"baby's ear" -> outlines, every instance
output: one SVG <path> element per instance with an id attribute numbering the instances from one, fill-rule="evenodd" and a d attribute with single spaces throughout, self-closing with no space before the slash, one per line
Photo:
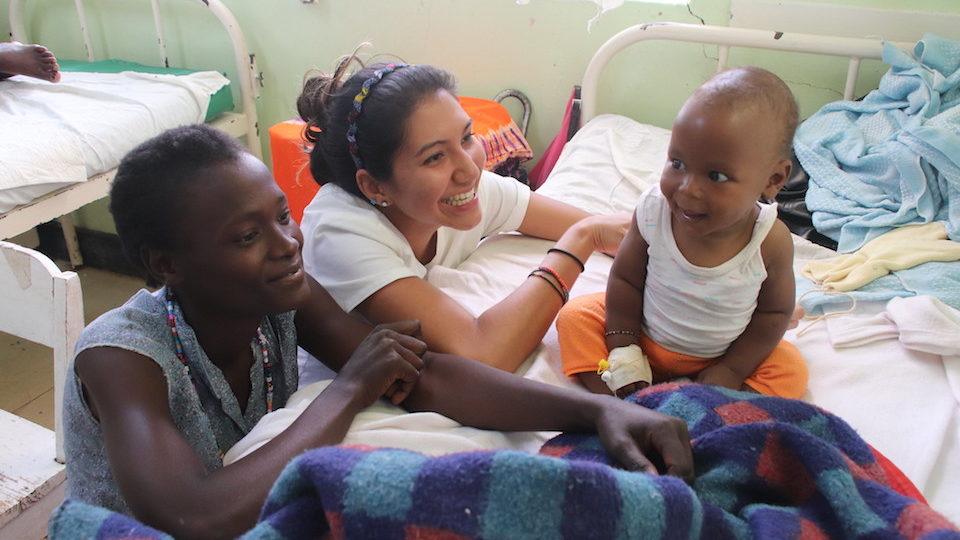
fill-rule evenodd
<path id="1" fill-rule="evenodd" d="M 789 178 L 792 170 L 792 160 L 788 159 L 780 159 L 774 166 L 768 179 L 767 185 L 763 191 L 762 195 L 764 199 L 772 201 L 783 187 Z"/>

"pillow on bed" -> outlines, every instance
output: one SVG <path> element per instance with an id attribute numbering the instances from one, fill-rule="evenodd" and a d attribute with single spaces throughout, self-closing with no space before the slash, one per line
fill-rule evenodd
<path id="1" fill-rule="evenodd" d="M 607 114 L 598 116 L 582 127 L 564 148 L 558 161 L 548 179 L 537 192 L 548 197 L 576 206 L 591 213 L 632 212 L 644 189 L 659 181 L 670 137 L 670 130 L 644 124 L 623 116 Z"/>
<path id="2" fill-rule="evenodd" d="M 70 72 L 119 73 L 125 71 L 133 71 L 139 73 L 180 75 L 185 75 L 198 72 L 199 70 L 165 67 L 150 66 L 133 62 L 115 59 L 108 59 L 90 62 L 71 60 L 58 60 L 62 72 Z M 234 110 L 234 102 L 229 84 L 220 88 L 210 99 L 207 110 L 205 121 L 209 122 L 215 119 L 223 113 Z"/>

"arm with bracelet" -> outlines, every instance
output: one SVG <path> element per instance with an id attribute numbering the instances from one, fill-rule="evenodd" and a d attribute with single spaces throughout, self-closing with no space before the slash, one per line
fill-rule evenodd
<path id="1" fill-rule="evenodd" d="M 569 291 L 583 270 L 586 261 L 593 252 L 615 252 L 629 222 L 625 215 L 592 216 L 578 209 L 533 193 L 518 231 L 524 235 L 556 241 L 537 267 L 531 268 L 527 279 L 508 295 L 478 315 L 471 314 L 455 300 L 423 279 L 409 278 L 397 280 L 376 292 L 358 306 L 358 311 L 372 322 L 412 319 L 420 320 L 424 339 L 433 350 L 471 358 L 506 371 L 515 371 L 540 342 L 569 295 Z"/>
<path id="2" fill-rule="evenodd" d="M 647 267 L 647 244 L 641 235 L 634 214 L 629 228 L 614 261 L 608 280 L 606 295 L 606 324 L 605 341 L 609 353 L 607 359 L 598 366 L 598 371 L 577 374 L 580 382 L 594 393 L 613 393 L 619 397 L 625 396 L 652 383 L 652 375 L 647 361 L 639 345 L 642 330 L 643 298 Z"/>

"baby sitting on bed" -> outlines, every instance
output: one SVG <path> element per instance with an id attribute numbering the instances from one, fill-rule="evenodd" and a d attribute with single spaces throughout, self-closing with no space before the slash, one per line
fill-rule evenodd
<path id="1" fill-rule="evenodd" d="M 746 67 L 722 71 L 697 89 L 685 103 L 674 122 L 667 158 L 660 182 L 642 194 L 631 225 L 613 264 L 606 292 L 574 299 L 561 310 L 556 321 L 564 370 L 595 393 L 613 393 L 622 397 L 654 382 L 687 375 L 702 383 L 797 399 L 806 391 L 807 367 L 797 348 L 782 339 L 794 309 L 793 245 L 787 227 L 777 219 L 776 205 L 759 201 L 772 201 L 791 173 L 791 141 L 798 122 L 797 104 L 787 85 L 775 75 L 760 68 Z"/>

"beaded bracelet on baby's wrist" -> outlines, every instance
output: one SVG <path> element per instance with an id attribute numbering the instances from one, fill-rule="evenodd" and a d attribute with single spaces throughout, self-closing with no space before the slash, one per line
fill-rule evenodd
<path id="1" fill-rule="evenodd" d="M 609 337 L 617 335 L 628 335 L 640 340 L 640 335 L 638 332 L 631 330 L 609 330 L 604 332 L 604 337 Z"/>

